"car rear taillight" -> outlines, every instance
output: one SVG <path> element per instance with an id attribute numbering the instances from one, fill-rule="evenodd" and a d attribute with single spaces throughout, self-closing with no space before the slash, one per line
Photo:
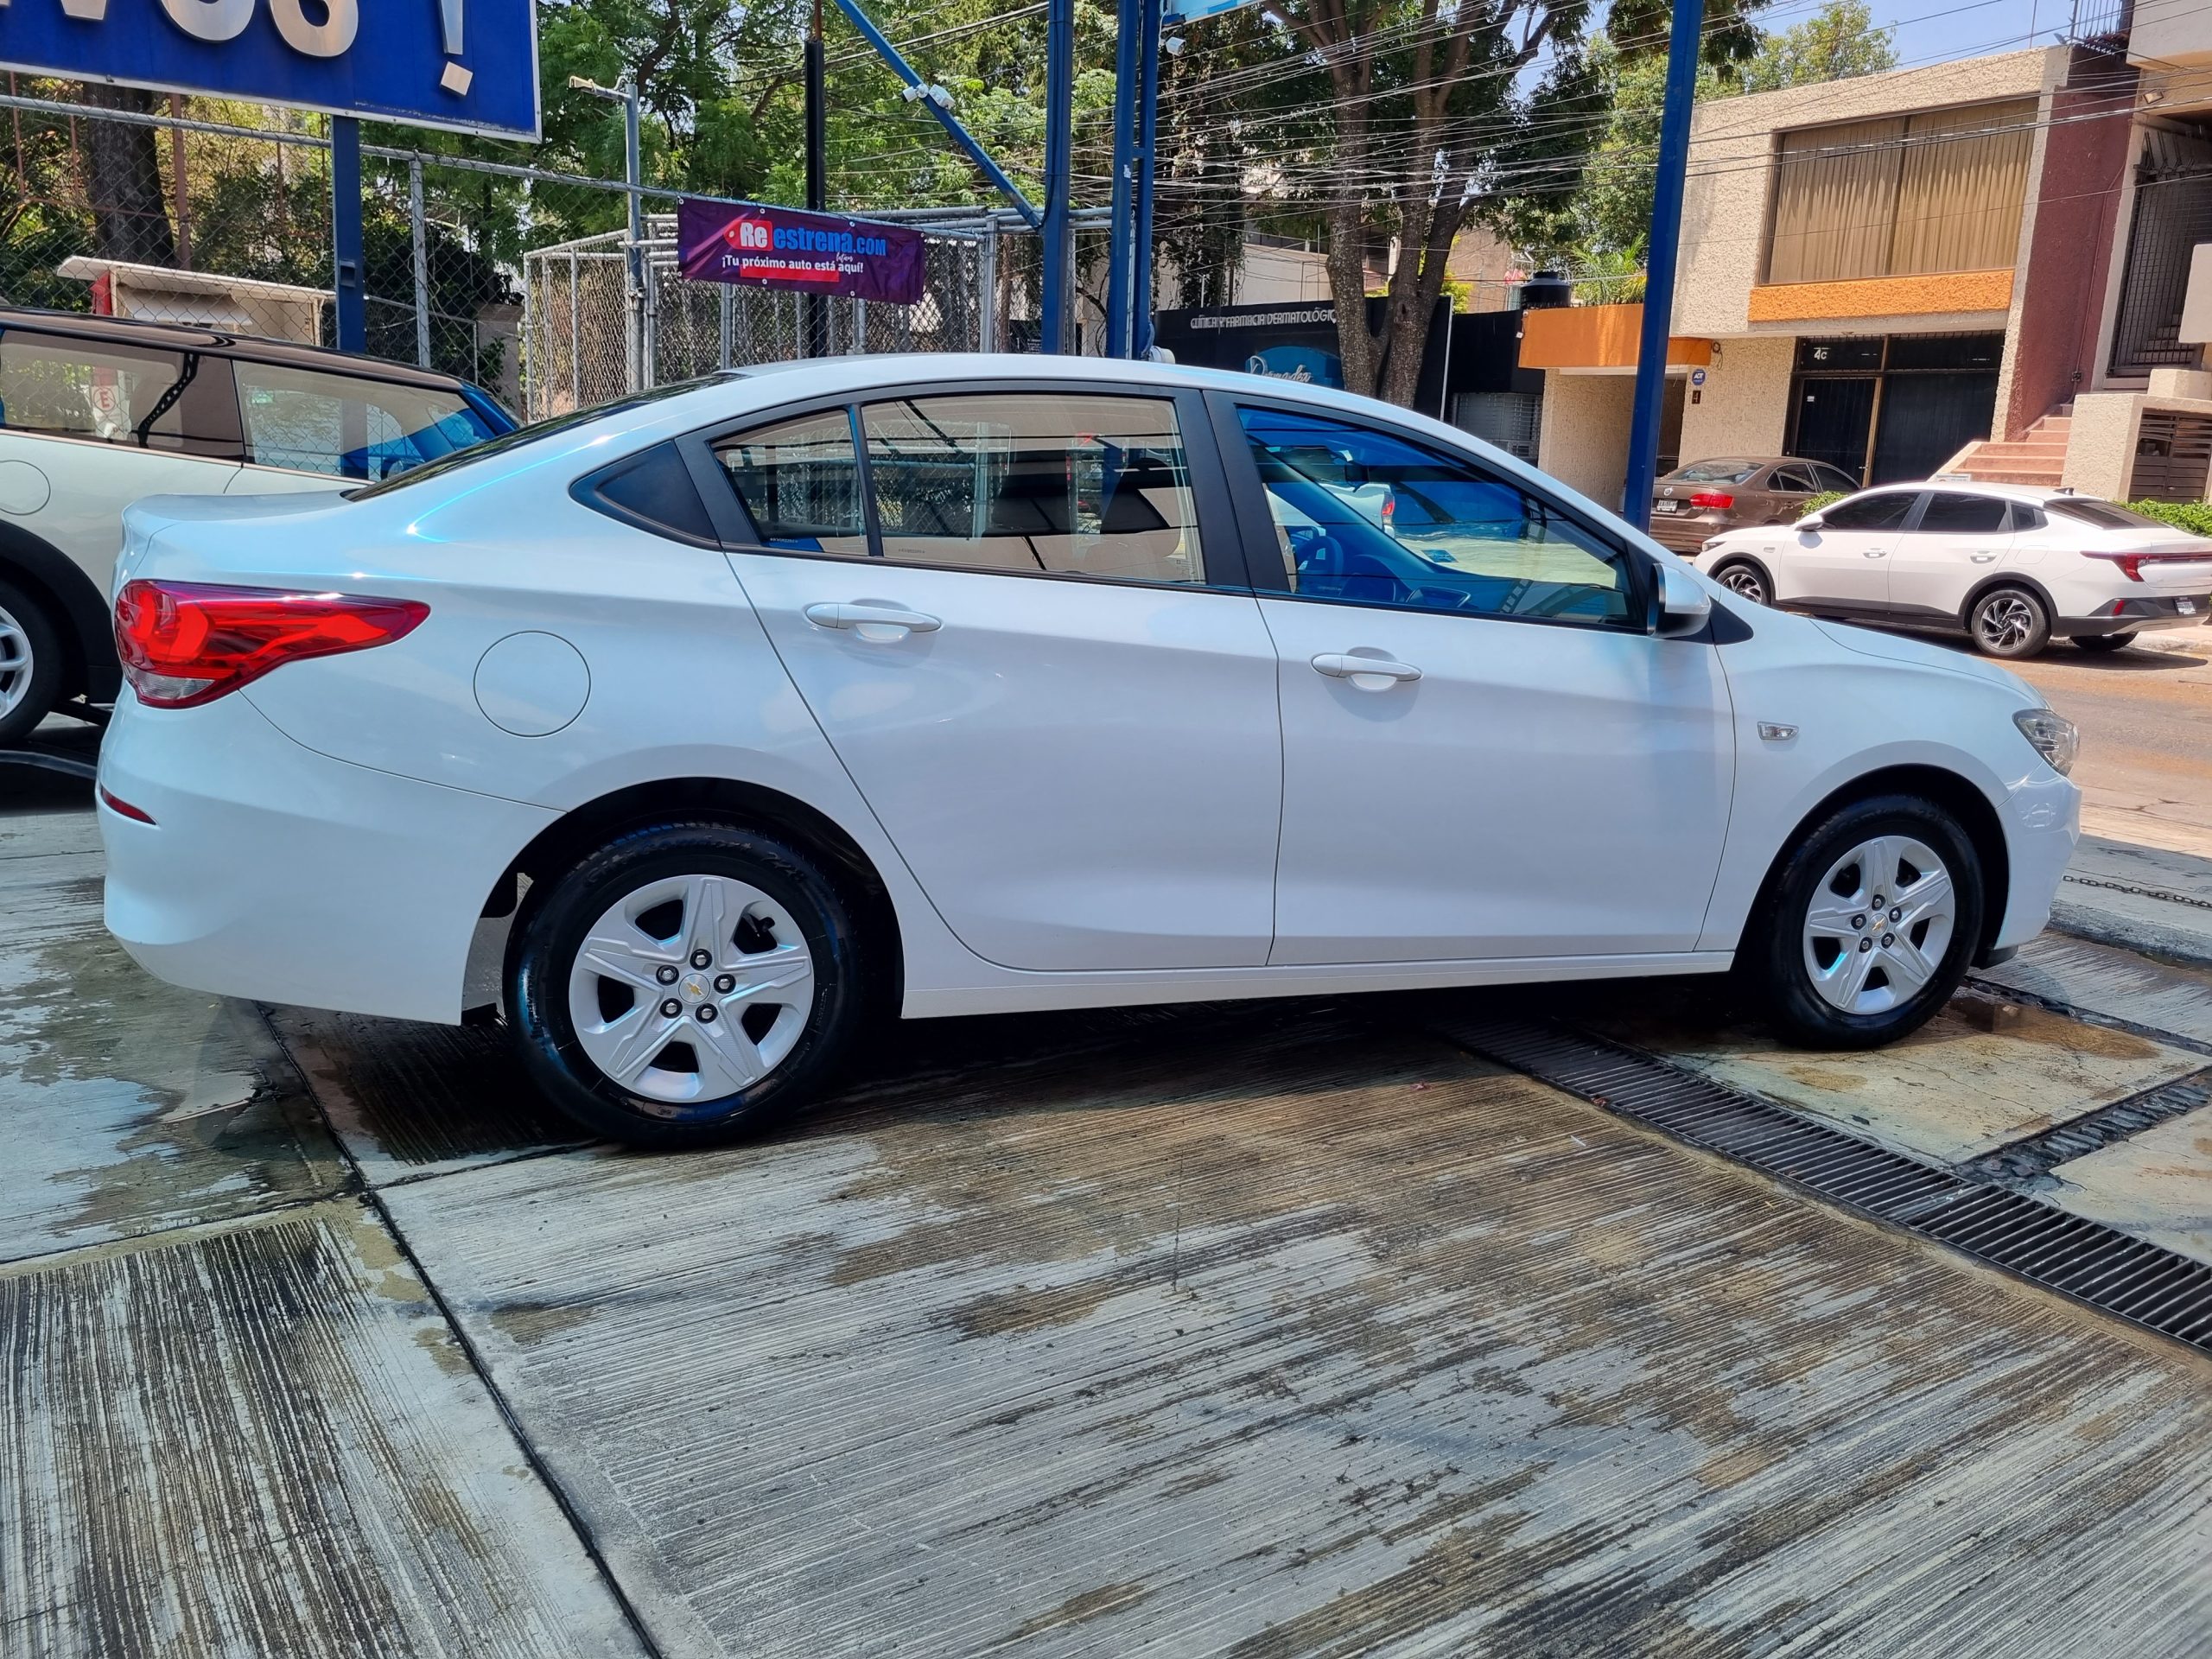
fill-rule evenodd
<path id="1" fill-rule="evenodd" d="M 157 708 L 182 709 L 208 702 L 289 662 L 370 648 L 404 638 L 429 615 L 429 606 L 410 600 L 137 579 L 126 584 L 116 599 L 114 635 L 124 673 L 141 702 Z"/>
<path id="2" fill-rule="evenodd" d="M 1713 491 L 1694 492 L 1689 499 L 1692 507 L 1702 510 L 1726 510 L 1733 507 L 1734 501 L 1733 494 Z"/>

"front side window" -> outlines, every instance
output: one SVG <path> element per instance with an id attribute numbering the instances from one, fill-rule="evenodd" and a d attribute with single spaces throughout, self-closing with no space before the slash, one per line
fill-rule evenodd
<path id="1" fill-rule="evenodd" d="M 861 504 L 857 457 L 849 412 L 840 408 L 786 419 L 717 442 L 714 452 L 730 479 L 762 544 L 787 550 L 865 556 L 870 552 Z"/>
<path id="2" fill-rule="evenodd" d="M 1835 504 L 1822 514 L 1822 524 L 1827 529 L 1841 531 L 1883 531 L 1897 530 L 1904 523 L 1918 495 L 1908 491 L 1871 495 Z"/>
<path id="3" fill-rule="evenodd" d="M 201 359 L 178 352 L 124 347 L 9 329 L 0 339 L 0 419 L 8 429 L 173 450 L 183 448 L 183 395 Z"/>
<path id="4" fill-rule="evenodd" d="M 1628 554 L 1567 518 L 1545 499 L 1467 459 L 1435 451 L 1399 436 L 1304 412 L 1245 406 L 1238 415 L 1270 501 L 1277 538 L 1292 590 L 1302 598 L 1468 613 L 1621 625 L 1633 613 Z"/>
<path id="5" fill-rule="evenodd" d="M 240 413 L 251 463 L 375 482 L 397 475 L 491 438 L 494 429 L 455 391 L 378 382 L 287 365 L 238 359 L 234 363 Z"/>
<path id="6" fill-rule="evenodd" d="M 1166 399 L 1113 395 L 1020 393 L 907 397 L 865 406 L 861 418 L 884 557 L 890 562 L 1034 574 L 1074 575 L 1131 582 L 1193 584 L 1205 581 L 1193 495 L 1173 403 Z"/>
<path id="7" fill-rule="evenodd" d="M 2002 499 L 1939 492 L 1931 495 L 1916 529 L 1921 533 L 1989 534 L 2003 531 L 2007 520 L 2007 502 Z"/>

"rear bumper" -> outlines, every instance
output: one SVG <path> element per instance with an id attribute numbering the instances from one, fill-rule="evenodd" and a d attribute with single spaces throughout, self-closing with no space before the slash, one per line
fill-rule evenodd
<path id="1" fill-rule="evenodd" d="M 1654 511 L 1650 517 L 1649 535 L 1662 545 L 1678 553 L 1693 554 L 1699 550 L 1706 540 L 1728 529 L 1741 527 L 1703 513 L 1670 515 Z"/>
<path id="2" fill-rule="evenodd" d="M 2200 594 L 2148 595 L 2117 601 L 2118 614 L 2112 614 L 2110 607 L 2101 607 L 2099 613 L 2087 618 L 2067 618 L 2055 620 L 2052 632 L 2067 638 L 2091 637 L 2154 629 L 2180 628 L 2202 626 L 2212 611 L 2212 593 Z M 2186 613 L 2181 608 L 2184 604 L 2191 607 Z"/>
<path id="3" fill-rule="evenodd" d="M 2078 840 L 2081 792 L 2076 785 L 2037 763 L 2037 772 L 2011 786 L 2002 810 L 2009 870 L 2002 917 L 1989 949 L 1980 960 L 1986 963 L 2031 940 L 2045 927 L 2063 874 Z"/>
<path id="4" fill-rule="evenodd" d="M 109 930 L 139 963 L 162 979 L 194 989 L 264 1001 L 447 1022 L 460 1019 L 468 945 L 484 902 L 514 854 L 556 815 L 550 810 L 421 782 L 334 760 L 303 747 L 277 730 L 242 696 L 185 711 L 147 710 L 125 692 L 102 747 L 100 785 L 155 820 L 143 824 L 100 804 L 99 814 L 106 858 L 105 916 Z"/>

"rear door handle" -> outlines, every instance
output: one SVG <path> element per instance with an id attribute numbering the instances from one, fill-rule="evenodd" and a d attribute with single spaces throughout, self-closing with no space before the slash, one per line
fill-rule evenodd
<path id="1" fill-rule="evenodd" d="M 1984 550 L 1973 553 L 1970 556 L 1972 562 L 1978 563 L 1985 563 L 1993 562 L 1999 556 L 1996 552 Z"/>
<path id="2" fill-rule="evenodd" d="M 1879 558 L 1886 556 L 1888 550 L 1877 548 L 1864 550 L 1864 556 L 1867 558 Z"/>
<path id="3" fill-rule="evenodd" d="M 807 606 L 803 613 L 812 624 L 826 629 L 856 631 L 862 639 L 884 639 L 896 637 L 895 632 L 871 632 L 873 629 L 918 633 L 937 632 L 943 625 L 938 618 L 918 612 L 864 603 L 822 603 Z"/>
<path id="4" fill-rule="evenodd" d="M 1346 653 L 1324 653 L 1311 658 L 1312 665 L 1317 672 L 1330 677 L 1355 680 L 1372 677 L 1395 682 L 1418 681 L 1422 672 L 1417 666 L 1383 658 Z"/>

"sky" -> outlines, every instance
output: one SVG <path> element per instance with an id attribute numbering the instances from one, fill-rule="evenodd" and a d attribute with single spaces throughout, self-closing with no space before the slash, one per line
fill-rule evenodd
<path id="1" fill-rule="evenodd" d="M 2050 45 L 2070 21 L 2074 10 L 2071 0 L 1868 0 L 1875 22 L 1896 26 L 1893 39 L 1901 67 L 2024 48 L 2031 44 Z M 1758 16 L 1770 29 L 1787 27 L 1818 8 L 1806 0 L 1777 0 Z"/>

